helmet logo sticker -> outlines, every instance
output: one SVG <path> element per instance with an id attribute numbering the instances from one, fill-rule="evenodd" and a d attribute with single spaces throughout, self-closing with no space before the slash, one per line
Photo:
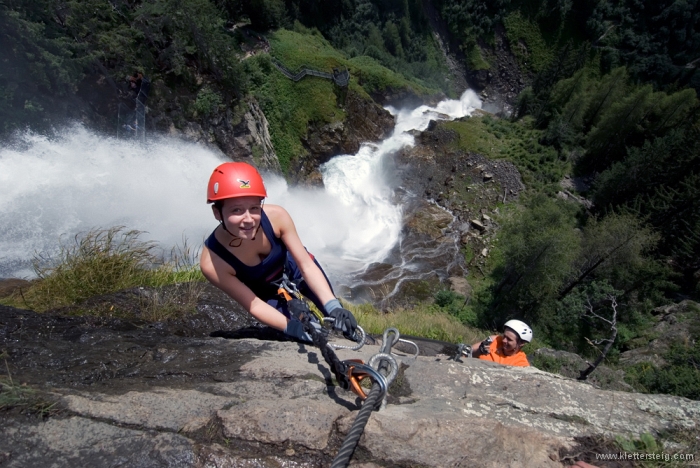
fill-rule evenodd
<path id="1" fill-rule="evenodd" d="M 240 182 L 241 183 L 240 188 L 244 189 L 248 189 L 251 188 L 250 184 L 250 180 L 247 180 L 237 179 L 239 183 Z"/>
<path id="2" fill-rule="evenodd" d="M 214 194 L 217 194 L 219 189 L 219 184 L 217 181 L 214 185 Z"/>

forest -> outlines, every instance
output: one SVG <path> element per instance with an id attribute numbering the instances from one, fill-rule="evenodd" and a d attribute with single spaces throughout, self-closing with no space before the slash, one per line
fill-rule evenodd
<path id="1" fill-rule="evenodd" d="M 449 36 L 449 47 L 472 73 L 483 69 L 497 74 L 494 43 L 505 38 L 526 81 L 511 114 L 485 123 L 495 138 L 521 139 L 524 150 L 507 154 L 520 169 L 528 188 L 517 204 L 501 207 L 499 240 L 484 272 L 469 273 L 475 291 L 470 302 L 446 290 L 435 293 L 435 305 L 470 326 L 491 331 L 513 316 L 531 323 L 537 337 L 530 350 L 547 346 L 595 359 L 609 342 L 606 362 L 614 366 L 620 353 L 650 342 L 654 308 L 687 299 L 700 300 L 700 108 L 698 101 L 700 54 L 700 0 L 664 0 L 652 3 L 629 0 L 496 0 L 489 2 L 470 0 L 125 0 L 4 0 L 0 5 L 0 134 L 6 137 L 19 128 L 50 129 L 58 117 L 75 117 L 86 81 L 98 74 L 118 88 L 137 69 L 175 92 L 191 96 L 193 105 L 184 111 L 183 119 L 206 119 L 213 106 L 236 109 L 247 95 L 255 95 L 271 122 L 276 149 L 285 155 L 281 124 L 284 115 L 262 71 L 270 64 L 264 57 L 241 62 L 239 24 L 265 35 L 288 30 L 325 40 L 345 60 L 370 60 L 403 77 L 415 89 L 455 97 L 457 91 L 434 35 L 429 13 L 434 11 Z M 674 343 L 661 366 L 637 365 L 625 369 L 628 382 L 638 390 L 700 398 L 700 308 L 688 314 L 693 341 Z M 593 203 L 589 207 L 562 202 L 555 197 L 564 173 L 588 181 L 579 193 Z M 376 87 L 398 86 L 377 81 Z"/>

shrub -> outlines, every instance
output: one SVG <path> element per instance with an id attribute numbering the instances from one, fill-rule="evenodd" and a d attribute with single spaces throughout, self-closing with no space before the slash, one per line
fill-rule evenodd
<path id="1" fill-rule="evenodd" d="M 197 113 L 206 116 L 215 112 L 223 104 L 223 97 L 217 92 L 208 87 L 203 87 L 198 93 L 194 104 L 194 108 Z"/>
<path id="2" fill-rule="evenodd" d="M 685 397 L 696 400 L 700 400 L 700 343 L 696 343 L 693 347 L 676 344 L 663 356 L 668 365 L 660 368 L 646 363 L 641 363 L 626 369 L 626 380 L 639 390 L 651 393 L 662 393 Z"/>
<path id="3" fill-rule="evenodd" d="M 118 226 L 107 229 L 96 229 L 76 235 L 72 244 L 61 242 L 56 258 L 35 257 L 32 263 L 38 279 L 21 297 L 23 305 L 40 312 L 56 308 L 78 304 L 89 298 L 139 286 L 156 288 L 171 284 L 203 281 L 203 276 L 192 260 L 196 257 L 186 245 L 178 252 L 173 251 L 169 262 L 155 254 L 156 244 L 152 242 L 145 242 L 138 239 L 142 232 Z M 155 319 L 159 314 L 151 313 Z M 21 302 L 15 297 L 15 302 Z"/>

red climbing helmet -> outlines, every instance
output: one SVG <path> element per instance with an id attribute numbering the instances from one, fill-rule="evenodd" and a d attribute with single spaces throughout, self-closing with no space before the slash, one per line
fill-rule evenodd
<path id="1" fill-rule="evenodd" d="M 209 180 L 207 194 L 207 203 L 212 203 L 216 201 L 231 198 L 249 196 L 258 196 L 264 199 L 267 195 L 266 189 L 261 176 L 256 168 L 246 163 L 240 162 L 226 162 L 215 168 Z"/>

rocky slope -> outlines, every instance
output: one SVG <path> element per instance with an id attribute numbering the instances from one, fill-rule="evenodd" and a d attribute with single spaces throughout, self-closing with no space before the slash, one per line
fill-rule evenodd
<path id="1" fill-rule="evenodd" d="M 491 161 L 478 153 L 469 153 L 453 148 L 452 142 L 458 135 L 433 120 L 428 128 L 416 137 L 416 146 L 401 150 L 396 156 L 397 175 L 405 188 L 422 199 L 431 201 L 449 212 L 453 217 L 452 223 L 431 238 L 443 242 L 452 237 L 459 244 L 455 255 L 464 256 L 461 247 L 466 246 L 477 254 L 470 258 L 466 268 L 481 268 L 488 253 L 497 228 L 493 220 L 498 204 L 515 201 L 525 188 L 519 172 L 513 163 L 503 160 Z M 459 294 L 468 295 L 468 286 L 459 290 L 453 287 Z M 476 113 L 472 118 L 481 118 L 482 113 Z"/>
<path id="2" fill-rule="evenodd" d="M 235 303 L 209 287 L 198 303 L 198 313 L 183 320 L 152 324 L 126 320 L 52 316 L 0 306 L 0 349 L 6 350 L 6 365 L 2 371 L 3 397 L 14 392 L 22 397 L 0 411 L 0 467 L 128 466 L 137 467 L 312 467 L 329 466 L 357 414 L 359 402 L 355 395 L 334 385 L 328 366 L 315 347 L 285 340 L 277 333 L 258 327 Z M 575 459 L 594 459 L 594 451 L 608 450 L 603 442 L 590 446 L 590 441 L 621 435 L 634 438 L 645 432 L 658 436 L 690 431 L 695 434 L 700 420 L 700 403 L 677 397 L 600 390 L 588 384 L 537 370 L 505 367 L 477 360 L 451 361 L 454 346 L 420 340 L 421 356 L 413 357 L 410 345 L 395 349 L 402 370 L 390 388 L 385 407 L 371 415 L 350 466 L 443 467 L 563 466 Z M 339 358 L 368 358 L 379 351 L 379 340 L 357 351 L 337 350 Z M 668 444 L 666 453 L 688 447 Z"/>

